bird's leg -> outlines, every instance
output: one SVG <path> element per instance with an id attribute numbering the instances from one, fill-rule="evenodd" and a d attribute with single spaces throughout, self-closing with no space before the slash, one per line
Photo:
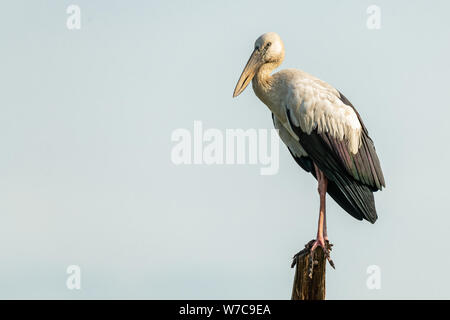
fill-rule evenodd
<path id="1" fill-rule="evenodd" d="M 322 171 L 314 164 L 317 178 L 318 182 L 318 191 L 320 198 L 320 206 L 319 215 L 318 228 L 316 240 L 312 243 L 310 251 L 311 255 L 311 261 L 314 262 L 314 251 L 318 246 L 322 247 L 326 257 L 332 267 L 334 268 L 334 264 L 330 257 L 331 245 L 328 240 L 326 224 L 326 196 L 328 180 Z"/>
<path id="2" fill-rule="evenodd" d="M 326 223 L 326 199 L 327 183 L 327 179 L 321 170 L 320 170 L 315 163 L 314 165 L 317 179 L 318 183 L 318 191 L 320 198 L 320 206 L 319 215 L 318 228 L 316 240 L 313 244 L 311 251 L 312 251 L 318 246 L 325 248 Z"/>
<path id="3" fill-rule="evenodd" d="M 329 239 L 328 240 L 327 229 L 326 217 L 325 204 L 325 199 L 324 201 L 324 215 L 323 232 L 323 237 L 325 242 L 327 242 Z"/>
<path id="4" fill-rule="evenodd" d="M 311 241 L 306 244 L 304 249 L 299 252 L 293 257 L 293 261 L 290 267 L 294 267 L 300 257 L 304 256 L 310 253 L 310 260 L 309 277 L 312 278 L 313 269 L 315 264 L 318 262 L 314 260 L 314 252 L 318 246 L 322 247 L 325 256 L 332 267 L 335 268 L 333 261 L 331 260 L 330 253 L 332 245 L 328 240 L 326 222 L 326 196 L 328 181 L 324 173 L 314 164 L 317 179 L 318 183 L 318 191 L 320 198 L 320 205 L 318 227 L 316 239 Z"/>

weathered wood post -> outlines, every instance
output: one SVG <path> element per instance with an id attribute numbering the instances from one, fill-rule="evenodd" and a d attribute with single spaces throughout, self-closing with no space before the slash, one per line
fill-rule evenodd
<path id="1" fill-rule="evenodd" d="M 314 252 L 314 260 L 312 263 L 310 251 L 311 245 L 314 240 L 310 241 L 301 252 L 295 255 L 291 267 L 296 267 L 294 280 L 291 299 L 294 300 L 324 300 L 326 291 L 325 281 L 326 269 L 326 264 L 327 260 L 324 252 L 320 246 Z M 311 267 L 311 262 L 312 264 L 312 270 Z"/>

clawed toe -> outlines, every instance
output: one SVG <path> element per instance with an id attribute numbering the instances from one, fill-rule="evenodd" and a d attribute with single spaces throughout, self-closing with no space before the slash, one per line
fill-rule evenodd
<path id="1" fill-rule="evenodd" d="M 331 258 L 330 253 L 332 249 L 333 244 L 331 244 L 328 240 L 320 239 L 315 239 L 317 240 L 312 240 L 305 245 L 305 248 L 294 255 L 292 264 L 291 265 L 291 269 L 295 266 L 299 258 L 305 255 L 310 254 L 309 261 L 310 259 L 309 268 L 309 277 L 312 278 L 314 266 L 318 264 L 318 261 L 314 259 L 315 251 L 318 247 L 321 247 L 324 253 L 327 260 L 332 268 L 335 269 L 335 264 Z"/>
<path id="2" fill-rule="evenodd" d="M 331 244 L 328 240 L 320 239 L 315 239 L 317 240 L 313 241 L 310 249 L 310 260 L 309 277 L 312 278 L 313 270 L 314 266 L 318 264 L 318 260 L 314 260 L 314 251 L 318 248 L 316 247 L 321 247 L 324 253 L 327 260 L 333 269 L 335 269 L 335 266 L 333 261 L 331 258 L 330 253 L 332 249 L 333 244 Z"/>

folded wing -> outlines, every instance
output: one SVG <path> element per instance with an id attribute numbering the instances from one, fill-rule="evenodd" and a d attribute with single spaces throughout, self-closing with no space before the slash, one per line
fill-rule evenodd
<path id="1" fill-rule="evenodd" d="M 289 138 L 289 149 L 294 158 L 305 170 L 310 171 L 314 176 L 314 170 L 310 170 L 312 161 L 323 171 L 331 183 L 328 192 L 344 209 L 357 219 L 363 218 L 374 223 L 377 217 L 373 195 L 374 191 L 381 190 L 385 183 L 379 160 L 374 145 L 360 116 L 350 102 L 339 92 L 327 84 L 315 78 L 305 78 L 295 83 L 285 107 L 289 130 L 280 129 L 280 137 L 283 131 L 286 136 L 290 130 L 298 136 Z M 281 139 L 286 143 L 287 139 Z M 295 147 L 296 143 L 301 147 Z"/>

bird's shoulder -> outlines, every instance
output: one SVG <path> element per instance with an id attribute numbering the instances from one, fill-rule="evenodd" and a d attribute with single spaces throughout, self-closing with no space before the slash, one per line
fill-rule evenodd
<path id="1" fill-rule="evenodd" d="M 349 149 L 353 154 L 359 150 L 362 127 L 358 114 L 353 107 L 345 102 L 338 90 L 324 81 L 317 78 L 301 70 L 295 69 L 285 69 L 275 74 L 274 77 L 277 83 L 287 88 L 285 92 L 283 104 L 290 119 L 294 126 L 300 127 L 302 131 L 308 134 L 315 130 L 319 133 L 326 132 L 339 140 L 345 140 Z"/>
<path id="2" fill-rule="evenodd" d="M 298 69 L 291 68 L 282 70 L 274 74 L 273 76 L 277 83 L 284 86 L 289 88 L 291 92 L 295 92 L 306 95 L 309 93 L 313 93 L 316 95 L 321 95 L 321 98 L 325 98 L 334 100 L 339 98 L 339 92 L 333 86 L 322 80 L 302 70 Z"/>

